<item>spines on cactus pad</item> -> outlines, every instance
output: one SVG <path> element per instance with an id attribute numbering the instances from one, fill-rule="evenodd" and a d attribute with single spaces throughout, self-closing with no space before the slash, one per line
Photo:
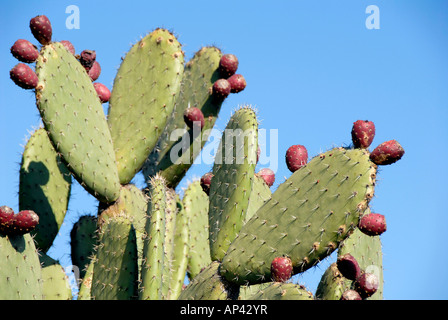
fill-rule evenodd
<path id="1" fill-rule="evenodd" d="M 148 217 L 146 221 L 144 242 L 143 251 L 143 259 L 141 269 L 141 280 L 139 294 L 139 300 L 161 300 L 163 291 L 162 273 L 165 265 L 164 261 L 165 257 L 165 236 L 166 214 L 167 203 L 166 194 L 166 182 L 161 176 L 157 175 L 151 179 L 149 189 Z"/>
<path id="2" fill-rule="evenodd" d="M 270 285 L 262 289 L 258 292 L 250 297 L 249 300 L 314 300 L 312 293 L 302 286 L 298 284 L 291 283 L 277 282 L 272 282 Z"/>
<path id="3" fill-rule="evenodd" d="M 261 177 L 255 175 L 253 183 L 252 190 L 250 195 L 249 202 L 245 219 L 245 223 L 256 213 L 261 206 L 271 198 L 272 193 L 269 187 Z"/>
<path id="4" fill-rule="evenodd" d="M 258 124 L 256 114 L 253 108 L 249 106 L 243 106 L 232 115 L 224 131 L 220 144 L 216 153 L 210 189 L 209 226 L 209 235 L 212 260 L 222 260 L 230 244 L 240 231 L 245 219 L 255 173 L 256 157 L 258 146 Z"/>
<path id="5" fill-rule="evenodd" d="M 376 166 L 369 159 L 368 150 L 336 148 L 315 157 L 305 166 L 293 173 L 291 177 L 281 184 L 271 197 L 243 227 L 224 257 L 221 269 L 222 274 L 229 280 L 240 284 L 270 281 L 270 264 L 275 257 L 285 255 L 291 258 L 295 274 L 304 271 L 313 266 L 333 252 L 344 239 L 353 231 L 373 194 L 376 175 Z"/>
<path id="6" fill-rule="evenodd" d="M 189 253 L 190 248 L 189 243 L 189 224 L 188 217 L 178 196 L 177 197 L 177 203 L 179 211 L 176 216 L 176 223 L 174 237 L 174 244 L 173 257 L 172 259 L 169 292 L 167 299 L 176 300 L 179 296 L 181 292 L 187 270 Z"/>
<path id="7" fill-rule="evenodd" d="M 184 66 L 184 54 L 179 43 L 174 35 L 168 31 L 160 28 L 150 33 L 134 45 L 126 55 L 122 62 L 115 79 L 109 104 L 108 121 L 114 145 L 120 181 L 123 185 L 129 183 L 142 166 L 156 144 L 173 110 L 176 98 L 179 93 Z"/>
<path id="8" fill-rule="evenodd" d="M 59 231 L 67 211 L 69 201 L 71 186 L 71 176 L 69 170 L 62 162 L 60 157 L 54 149 L 44 128 L 40 128 L 33 133 L 26 144 L 22 157 L 20 172 L 19 197 L 19 211 L 26 210 L 33 210 L 39 215 L 39 223 L 32 232 L 37 247 L 44 252 L 50 248 Z"/>
<path id="9" fill-rule="evenodd" d="M 219 67 L 219 62 L 222 55 L 221 51 L 215 47 L 202 47 L 186 65 L 179 95 L 176 100 L 173 112 L 158 142 L 156 147 L 149 156 L 143 167 L 143 173 L 145 177 L 149 177 L 153 176 L 158 172 L 167 180 L 167 184 L 172 187 L 176 187 L 192 164 L 206 142 L 214 125 L 221 107 L 223 100 L 213 99 L 210 90 L 213 84 L 220 76 L 218 71 Z M 189 108 L 197 108 L 201 110 L 205 120 L 203 128 L 197 132 L 187 126 L 184 119 L 184 111 Z M 182 150 L 178 149 L 182 146 Z"/>
<path id="10" fill-rule="evenodd" d="M 340 300 L 344 292 L 349 289 L 351 285 L 351 281 L 345 278 L 340 272 L 337 267 L 336 263 L 332 263 L 326 270 L 322 276 L 320 281 L 316 290 L 316 299 L 323 300 Z"/>
<path id="11" fill-rule="evenodd" d="M 181 293 L 178 299 L 181 300 L 236 300 L 239 294 L 239 287 L 232 284 L 220 276 L 219 271 L 220 263 L 214 260 L 210 265 L 204 268 L 188 285 Z"/>
<path id="12" fill-rule="evenodd" d="M 115 216 L 109 219 L 101 226 L 98 245 L 95 251 L 95 256 L 91 292 L 92 298 L 96 300 L 129 300 L 137 298 L 137 281 L 138 277 L 137 260 L 136 235 L 132 223 L 127 215 L 124 214 Z"/>
<path id="13" fill-rule="evenodd" d="M 1 263 L 0 272 L 0 300 L 43 300 L 42 272 L 41 266 L 34 242 L 30 234 L 19 235 L 15 236 L 6 236 L 0 233 L 0 259 Z"/>
<path id="14" fill-rule="evenodd" d="M 60 43 L 52 43 L 43 47 L 36 64 L 36 71 L 39 81 L 36 91 L 36 100 L 42 119 L 53 145 L 75 177 L 83 187 L 99 200 L 105 202 L 115 201 L 119 195 L 120 186 L 112 141 L 105 115 L 101 103 L 86 71 L 71 53 Z"/>
<path id="15" fill-rule="evenodd" d="M 185 190 L 183 200 L 182 198 L 183 208 L 188 220 L 189 240 L 188 270 L 187 270 L 189 278 L 192 279 L 204 268 L 208 266 L 212 262 L 210 254 L 209 235 L 209 222 L 208 218 L 209 206 L 209 198 L 202 188 L 199 180 L 196 180 L 188 185 L 187 189 Z"/>
<path id="16" fill-rule="evenodd" d="M 55 260 L 43 253 L 39 258 L 42 265 L 43 294 L 43 300 L 73 300 L 72 291 L 68 276 L 63 268 L 58 261 Z"/>

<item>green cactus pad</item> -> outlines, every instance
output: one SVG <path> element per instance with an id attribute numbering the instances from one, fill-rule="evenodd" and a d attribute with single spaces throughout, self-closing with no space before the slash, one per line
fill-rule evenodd
<path id="1" fill-rule="evenodd" d="M 164 271 L 165 248 L 164 244 L 165 238 L 166 210 L 167 205 L 166 194 L 166 183 L 164 179 L 157 174 L 150 182 L 150 201 L 148 205 L 148 217 L 145 229 L 146 231 L 144 240 L 143 255 L 143 260 L 141 270 L 141 280 L 139 298 L 142 300 L 162 300 L 163 286 L 162 275 Z"/>
<path id="2" fill-rule="evenodd" d="M 202 47 L 186 65 L 182 81 L 180 93 L 178 97 L 172 114 L 157 144 L 157 146 L 150 155 L 143 168 L 143 173 L 145 177 L 149 177 L 154 176 L 158 172 L 167 180 L 167 184 L 172 187 L 176 187 L 201 151 L 209 136 L 210 132 L 216 121 L 219 112 L 221 108 L 222 102 L 212 98 L 210 89 L 215 81 L 219 79 L 220 76 L 218 71 L 220 59 L 222 55 L 221 51 L 215 47 Z M 200 109 L 204 115 L 205 123 L 200 135 L 194 132 L 186 126 L 183 115 L 185 110 L 190 107 L 195 107 Z M 182 154 L 181 156 L 179 148 L 182 147 Z M 179 131 L 182 134 L 176 135 Z"/>
<path id="3" fill-rule="evenodd" d="M 316 290 L 316 299 L 323 300 L 340 300 L 344 292 L 349 289 L 351 285 L 351 281 L 342 276 L 337 267 L 336 263 L 332 263 L 327 269 L 324 273 L 320 281 Z"/>
<path id="4" fill-rule="evenodd" d="M 115 150 L 119 176 L 121 184 L 127 184 L 141 168 L 156 144 L 173 110 L 176 98 L 179 93 L 184 66 L 184 56 L 179 43 L 173 34 L 163 29 L 157 29 L 142 39 L 132 47 L 123 60 L 115 78 L 110 100 L 108 114 L 108 120 Z"/>
<path id="5" fill-rule="evenodd" d="M 272 193 L 269 187 L 261 177 L 255 175 L 252 188 L 251 194 L 249 198 L 249 202 L 245 219 L 245 223 L 257 212 L 259 208 L 271 198 Z"/>
<path id="6" fill-rule="evenodd" d="M 97 217 L 85 215 L 80 217 L 76 223 L 74 224 L 70 233 L 70 243 L 72 264 L 78 268 L 79 272 L 79 278 L 84 278 L 86 270 L 90 263 L 94 249 L 97 244 Z"/>
<path id="7" fill-rule="evenodd" d="M 273 283 L 260 291 L 249 298 L 249 300 L 314 300 L 312 293 L 307 290 L 302 286 L 294 283 L 289 283 L 273 282 Z"/>
<path id="8" fill-rule="evenodd" d="M 91 80 L 83 67 L 70 52 L 69 53 L 61 43 L 53 43 L 43 47 L 36 64 L 36 70 L 39 80 L 36 90 L 37 106 L 40 112 L 44 125 L 55 148 L 61 155 L 68 168 L 84 188 L 101 201 L 108 202 L 115 201 L 119 195 L 120 186 L 112 141 L 102 106 Z"/>
<path id="9" fill-rule="evenodd" d="M 239 294 L 239 286 L 235 286 L 228 282 L 219 275 L 219 271 L 220 263 L 214 260 L 210 265 L 203 269 L 188 285 L 181 293 L 178 300 L 233 300 L 237 298 Z"/>
<path id="10" fill-rule="evenodd" d="M 79 290 L 77 300 L 90 300 L 92 299 L 91 295 L 91 291 L 93 275 L 94 263 L 94 259 L 91 259 L 91 261 L 85 272 L 84 276 L 80 282 L 79 285 Z"/>
<path id="11" fill-rule="evenodd" d="M 165 225 L 164 236 L 164 256 L 162 274 L 162 300 L 168 300 L 170 295 L 171 277 L 173 271 L 174 253 L 174 240 L 177 221 L 178 206 L 177 205 L 177 195 L 174 189 L 167 188 L 166 193 Z"/>
<path id="12" fill-rule="evenodd" d="M 174 300 L 178 298 L 181 292 L 185 278 L 188 264 L 189 244 L 189 238 L 188 217 L 185 211 L 182 207 L 180 200 L 178 200 L 179 211 L 176 217 L 176 225 L 174 237 L 174 244 L 173 259 L 171 268 L 170 285 L 169 295 L 168 295 L 167 299 Z"/>
<path id="13" fill-rule="evenodd" d="M 213 177 L 210 188 L 209 227 L 209 235 L 212 260 L 222 260 L 230 244 L 235 238 L 241 229 L 246 215 L 254 178 L 258 143 L 258 124 L 255 112 L 251 107 L 246 106 L 237 110 L 232 116 L 225 129 L 217 151 L 213 168 Z"/>
<path id="14" fill-rule="evenodd" d="M 183 198 L 183 208 L 188 219 L 189 239 L 189 245 L 188 266 L 187 270 L 189 278 L 192 279 L 199 273 L 201 269 L 207 267 L 212 262 L 210 254 L 209 235 L 209 222 L 208 218 L 209 206 L 209 198 L 202 188 L 198 179 L 188 185 Z"/>
<path id="15" fill-rule="evenodd" d="M 344 239 L 353 231 L 373 194 L 376 175 L 376 166 L 369 159 L 369 151 L 358 149 L 349 150 L 342 148 L 336 148 L 315 157 L 305 166 L 295 172 L 292 176 L 279 186 L 272 196 L 244 226 L 224 257 L 221 272 L 228 280 L 241 284 L 248 283 L 252 284 L 270 281 L 270 266 L 273 259 L 284 254 L 292 259 L 294 273 L 304 272 L 332 253 Z"/>
<path id="16" fill-rule="evenodd" d="M 47 255 L 43 253 L 39 258 L 42 265 L 43 291 L 43 296 L 44 300 L 72 300 L 73 296 L 69 280 L 67 275 L 62 267 L 58 262 Z"/>
<path id="17" fill-rule="evenodd" d="M 42 272 L 37 251 L 32 238 L 28 233 L 22 236 L 5 236 L 0 233 L 0 289 L 0 300 L 43 300 Z"/>
<path id="18" fill-rule="evenodd" d="M 351 254 L 357 261 L 361 269 L 366 272 L 375 274 L 378 278 L 379 282 L 379 286 L 377 292 L 367 299 L 370 300 L 383 300 L 384 277 L 383 274 L 382 253 L 381 236 L 367 236 L 358 229 L 354 229 L 356 230 L 342 243 L 340 248 L 338 251 L 338 255 L 343 255 L 347 253 Z M 366 214 L 370 213 L 369 209 L 364 213 Z"/>
<path id="19" fill-rule="evenodd" d="M 69 200 L 71 185 L 71 176 L 69 171 L 63 163 L 51 144 L 45 129 L 41 128 L 34 132 L 26 144 L 22 157 L 20 172 L 19 197 L 19 211 L 26 210 L 33 210 L 39 215 L 39 223 L 32 232 L 36 245 L 41 251 L 45 252 L 50 248 L 60 229 L 67 211 Z"/>
<path id="20" fill-rule="evenodd" d="M 96 249 L 91 291 L 92 298 L 96 300 L 128 300 L 137 298 L 137 252 L 135 231 L 127 215 L 122 215 L 109 219 L 102 225 L 99 237 L 99 243 Z"/>

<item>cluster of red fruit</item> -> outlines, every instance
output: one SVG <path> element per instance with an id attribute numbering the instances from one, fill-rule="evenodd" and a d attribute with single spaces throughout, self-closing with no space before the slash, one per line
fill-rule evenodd
<path id="1" fill-rule="evenodd" d="M 36 46 L 29 41 L 24 39 L 20 39 L 15 42 L 11 48 L 12 55 L 17 59 L 22 62 L 13 67 L 10 72 L 10 78 L 19 86 L 24 89 L 35 89 L 38 84 L 38 78 L 35 72 L 29 66 L 24 63 L 33 63 L 39 58 L 39 52 Z M 99 64 L 96 60 L 96 55 L 95 51 L 89 50 L 82 51 L 80 55 L 76 55 L 74 47 L 71 41 L 63 40 L 59 42 L 64 45 L 67 50 L 75 56 L 86 70 L 92 82 L 97 80 L 101 72 L 101 68 Z M 40 15 L 30 19 L 30 29 L 33 35 L 41 45 L 47 45 L 51 43 L 52 37 L 52 27 L 48 18 L 44 15 Z M 105 85 L 98 82 L 93 83 L 99 98 L 102 103 L 109 101 L 111 93 Z"/>
<path id="2" fill-rule="evenodd" d="M 28 233 L 34 229 L 39 222 L 39 217 L 34 211 L 30 210 L 23 210 L 16 214 L 14 213 L 13 209 L 7 206 L 0 206 L 0 233 L 8 235 L 22 235 Z"/>
<path id="3" fill-rule="evenodd" d="M 219 73 L 223 78 L 216 80 L 211 89 L 212 98 L 218 101 L 222 101 L 231 93 L 237 93 L 243 91 L 246 86 L 245 78 L 240 74 L 235 74 L 238 68 L 239 62 L 236 56 L 232 54 L 226 54 L 221 57 L 219 64 Z M 189 128 L 192 128 L 197 125 L 201 131 L 205 124 L 205 119 L 201 109 L 194 107 L 187 108 L 184 113 L 184 121 Z"/>

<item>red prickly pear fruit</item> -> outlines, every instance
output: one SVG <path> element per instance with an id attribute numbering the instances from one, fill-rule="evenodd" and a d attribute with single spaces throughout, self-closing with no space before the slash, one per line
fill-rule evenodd
<path id="1" fill-rule="evenodd" d="M 101 68 L 100 64 L 96 61 L 95 60 L 92 66 L 88 72 L 88 74 L 90 78 L 92 81 L 96 81 L 99 77 L 101 73 Z"/>
<path id="2" fill-rule="evenodd" d="M 223 100 L 230 94 L 231 90 L 231 86 L 229 82 L 225 79 L 218 79 L 213 85 L 212 89 L 212 93 L 214 97 L 220 100 Z"/>
<path id="3" fill-rule="evenodd" d="M 44 15 L 40 15 L 35 17 L 30 20 L 30 28 L 33 35 L 42 45 L 46 45 L 50 43 L 51 42 L 52 32 L 52 27 L 50 22 L 48 18 Z"/>
<path id="4" fill-rule="evenodd" d="M 12 234 L 18 234 L 20 235 L 28 233 L 34 229 L 37 225 L 39 222 L 39 217 L 34 211 L 30 210 L 23 210 L 16 214 L 13 219 L 13 227 Z"/>
<path id="5" fill-rule="evenodd" d="M 75 55 L 75 49 L 73 45 L 70 41 L 66 40 L 63 40 L 59 42 L 64 45 L 64 46 L 68 51 L 74 55 Z"/>
<path id="6" fill-rule="evenodd" d="M 351 289 L 344 291 L 341 297 L 341 300 L 362 300 L 362 298 L 358 292 L 352 289 Z"/>
<path id="7" fill-rule="evenodd" d="M 209 172 L 205 174 L 201 177 L 200 183 L 204 192 L 207 194 L 209 194 L 210 189 L 211 181 L 214 175 L 210 172 Z"/>
<path id="8" fill-rule="evenodd" d="M 39 55 L 39 52 L 36 47 L 32 43 L 27 40 L 21 39 L 20 39 L 15 42 L 11 48 L 11 54 L 17 59 L 22 62 L 29 63 L 36 61 Z"/>
<path id="9" fill-rule="evenodd" d="M 219 71 L 222 76 L 226 78 L 230 77 L 230 76 L 234 75 L 238 68 L 239 62 L 236 56 L 232 54 L 226 54 L 221 57 L 219 64 Z"/>
<path id="10" fill-rule="evenodd" d="M 355 148 L 361 148 L 365 149 L 369 147 L 374 139 L 375 133 L 375 126 L 372 121 L 364 120 L 358 120 L 353 123 L 352 132 L 351 130 L 352 141 Z"/>
<path id="11" fill-rule="evenodd" d="M 271 169 L 267 168 L 262 168 L 257 174 L 257 176 L 261 177 L 270 188 L 274 183 L 275 181 L 275 174 Z"/>
<path id="12" fill-rule="evenodd" d="M 354 290 L 358 292 L 362 299 L 365 299 L 371 296 L 377 291 L 379 286 L 379 282 L 378 278 L 375 274 L 363 272 L 356 280 L 354 286 Z"/>
<path id="13" fill-rule="evenodd" d="M 96 52 L 93 50 L 86 50 L 82 51 L 79 57 L 79 61 L 84 68 L 85 68 L 87 72 L 89 72 L 93 65 L 96 59 Z"/>
<path id="14" fill-rule="evenodd" d="M 291 278 L 293 268 L 291 259 L 288 257 L 283 256 L 281 257 L 275 257 L 271 264 L 271 277 L 273 281 L 280 282 L 284 282 Z"/>
<path id="15" fill-rule="evenodd" d="M 93 84 L 96 91 L 101 102 L 104 103 L 109 101 L 111 94 L 110 90 L 103 84 L 97 82 Z"/>
<path id="16" fill-rule="evenodd" d="M 352 255 L 347 253 L 337 258 L 337 267 L 340 273 L 346 278 L 350 280 L 355 280 L 359 277 L 361 273 L 361 269 L 357 261 Z"/>
<path id="17" fill-rule="evenodd" d="M 401 159 L 405 152 L 402 146 L 395 140 L 390 140 L 383 143 L 378 146 L 371 152 L 370 157 L 371 161 L 378 165 L 389 165 L 394 163 Z"/>
<path id="18" fill-rule="evenodd" d="M 15 214 L 13 209 L 7 206 L 1 206 L 0 209 L 0 232 L 7 232 L 7 230 L 11 227 L 13 223 L 13 219 Z"/>
<path id="19" fill-rule="evenodd" d="M 384 215 L 376 213 L 370 213 L 366 215 L 365 215 L 359 220 L 358 227 L 360 231 L 367 235 L 371 236 L 375 236 L 380 235 L 386 231 L 387 227 Z"/>
<path id="20" fill-rule="evenodd" d="M 29 66 L 22 63 L 19 63 L 10 70 L 10 77 L 14 82 L 17 85 L 24 89 L 35 89 L 38 83 L 38 78 L 36 74 Z"/>
<path id="21" fill-rule="evenodd" d="M 308 160 L 308 156 L 307 149 L 302 145 L 293 145 L 287 150 L 286 155 L 286 163 L 288 168 L 291 172 L 295 172 L 296 171 L 306 164 Z"/>
<path id="22" fill-rule="evenodd" d="M 233 75 L 227 79 L 231 87 L 231 93 L 236 93 L 240 92 L 244 90 L 246 86 L 246 81 L 244 77 L 240 74 L 235 74 Z"/>
<path id="23" fill-rule="evenodd" d="M 184 120 L 186 124 L 189 128 L 194 128 L 192 127 L 197 126 L 201 129 L 204 127 L 205 123 L 204 116 L 202 112 L 199 108 L 193 107 L 189 108 L 187 108 L 184 112 Z"/>

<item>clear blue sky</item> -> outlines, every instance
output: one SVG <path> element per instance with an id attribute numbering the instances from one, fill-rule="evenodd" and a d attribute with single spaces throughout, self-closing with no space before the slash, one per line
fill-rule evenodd
<path id="1" fill-rule="evenodd" d="M 272 190 L 290 174 L 284 162 L 284 153 L 291 144 L 304 144 L 311 157 L 334 146 L 349 145 L 351 124 L 360 118 L 374 121 L 377 131 L 372 147 L 391 139 L 397 139 L 407 152 L 397 164 L 381 168 L 375 197 L 371 203 L 373 210 L 386 216 L 388 231 L 382 235 L 385 279 L 384 295 L 386 299 L 448 299 L 447 255 L 444 245 L 448 216 L 445 208 L 447 171 L 444 164 L 448 156 L 448 1 L 387 0 L 311 1 L 176 1 L 64 1 L 10 1 L 2 4 L 0 24 L 0 139 L 0 204 L 18 209 L 19 163 L 28 132 L 40 124 L 33 92 L 16 87 L 9 78 L 9 71 L 17 62 L 10 53 L 10 46 L 21 37 L 37 44 L 28 28 L 29 19 L 39 14 L 46 14 L 53 24 L 53 40 L 71 40 L 78 53 L 85 49 L 95 49 L 103 72 L 98 80 L 111 88 L 121 58 L 139 38 L 157 27 L 169 28 L 178 36 L 188 59 L 202 46 L 214 44 L 225 52 L 237 55 L 240 61 L 239 73 L 244 75 L 248 84 L 245 91 L 230 96 L 225 103 L 216 126 L 223 130 L 233 110 L 243 103 L 257 107 L 262 129 L 278 129 L 278 161 L 277 180 Z M 75 184 L 66 222 L 50 255 L 65 265 L 70 264 L 68 234 L 78 216 L 96 213 L 96 201 L 80 187 Z M 297 279 L 314 291 L 321 274 L 330 263 L 331 259 Z M 66 29 L 66 7 L 74 4 L 80 9 L 80 29 Z M 366 7 L 376 5 L 380 11 L 380 29 L 366 29 Z M 204 164 L 192 167 L 187 178 L 200 176 L 212 167 Z"/>

